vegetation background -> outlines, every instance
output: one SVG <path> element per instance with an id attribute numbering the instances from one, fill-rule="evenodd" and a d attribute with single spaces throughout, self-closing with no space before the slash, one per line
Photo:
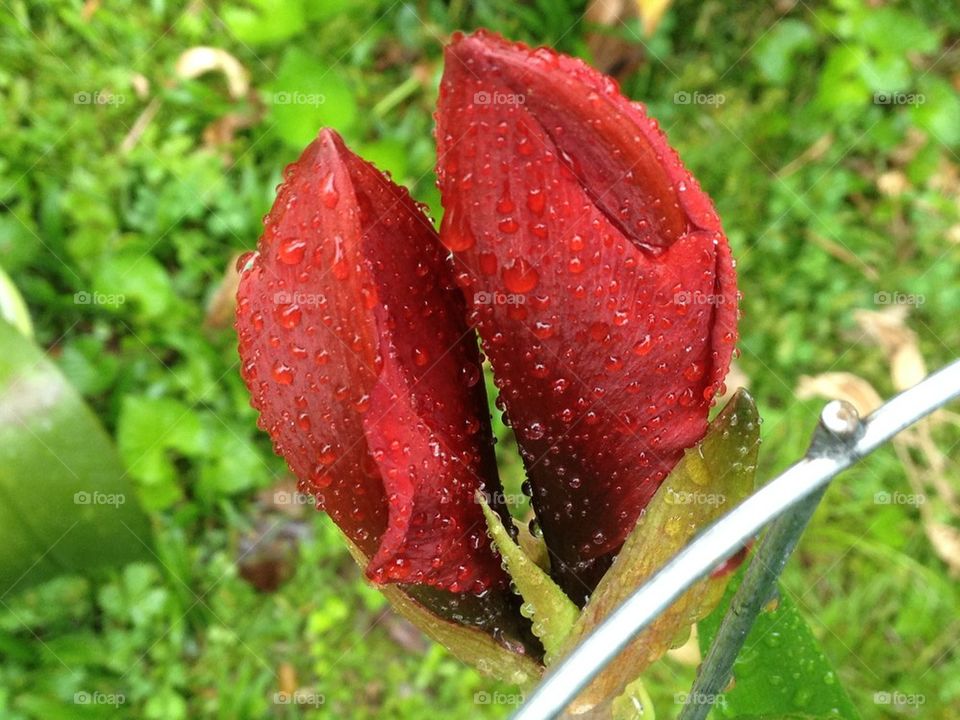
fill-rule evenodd
<path id="1" fill-rule="evenodd" d="M 802 453 L 825 394 L 851 396 L 865 406 L 958 355 L 960 332 L 960 5 L 932 0 L 780 0 L 769 2 L 676 1 L 649 37 L 627 1 L 603 4 L 569 0 L 201 1 L 0 0 L 0 262 L 25 297 L 40 343 L 114 436 L 156 532 L 157 558 L 94 577 L 65 577 L 1 598 L 0 607 L 0 716 L 9 720 L 93 718 L 504 718 L 519 696 L 458 663 L 387 610 L 378 593 L 365 587 L 330 522 L 307 506 L 292 501 L 294 485 L 256 423 L 239 375 L 228 300 L 232 258 L 254 246 L 281 173 L 322 125 L 329 125 L 438 212 L 431 116 L 441 69 L 441 46 L 454 30 L 486 26 L 514 38 L 584 56 L 617 76 L 627 94 L 645 102 L 718 206 L 737 258 L 743 302 L 741 355 L 732 385 L 749 385 L 765 418 L 759 478 L 767 479 Z M 960 718 L 960 538 L 957 514 L 957 415 L 945 412 L 915 435 L 876 454 L 834 483 L 784 577 L 787 590 L 807 617 L 865 718 Z M 694 671 L 667 659 L 650 673 L 660 717 L 672 717 Z M 503 473 L 516 485 L 522 472 L 501 425 Z M 121 706 L 76 704 L 77 693 L 123 694 Z M 316 704 L 278 704 L 273 693 L 296 689 Z M 923 699 L 911 706 L 888 701 L 896 693 Z M 28 491 L 43 503 L 42 477 Z M 228 54 L 186 52 L 200 45 Z"/>

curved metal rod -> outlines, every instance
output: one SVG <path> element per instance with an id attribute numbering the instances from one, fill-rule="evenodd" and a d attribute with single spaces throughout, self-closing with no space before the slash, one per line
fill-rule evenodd
<path id="1" fill-rule="evenodd" d="M 560 714 L 579 692 L 643 630 L 687 589 L 752 538 L 768 523 L 827 485 L 831 479 L 898 433 L 960 395 L 960 360 L 956 360 L 888 401 L 850 431 L 831 427 L 825 417 L 820 426 L 827 431 L 816 436 L 806 456 L 706 529 L 622 603 L 555 668 L 549 673 L 523 706 L 513 716 L 513 720 L 547 720 Z"/>

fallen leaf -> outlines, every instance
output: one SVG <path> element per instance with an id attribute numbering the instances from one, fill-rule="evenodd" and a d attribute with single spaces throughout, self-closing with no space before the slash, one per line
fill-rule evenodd
<path id="1" fill-rule="evenodd" d="M 749 389 L 750 381 L 748 377 L 736 360 L 732 360 L 723 384 L 724 388 L 723 394 L 719 396 L 717 404 L 721 407 L 740 389 Z"/>
<path id="2" fill-rule="evenodd" d="M 232 98 L 237 99 L 246 96 L 249 89 L 249 74 L 240 62 L 232 55 L 223 49 L 203 46 L 198 46 L 184 51 L 177 60 L 175 67 L 175 72 L 178 77 L 185 79 L 191 79 L 212 71 L 218 71 L 223 73 L 226 79 L 229 93 Z"/>
<path id="3" fill-rule="evenodd" d="M 213 329 L 222 329 L 232 325 L 236 304 L 236 296 L 240 280 L 240 275 L 236 267 L 237 262 L 242 253 L 234 253 L 228 262 L 222 278 L 207 304 L 204 322 L 205 327 Z"/>
<path id="4" fill-rule="evenodd" d="M 131 85 L 133 88 L 138 99 L 144 100 L 149 96 L 150 86 L 150 80 L 140 73 L 134 73 L 131 77 Z"/>
<path id="5" fill-rule="evenodd" d="M 637 17 L 638 9 L 634 0 L 591 0 L 587 6 L 584 18 L 589 28 L 586 38 L 592 59 L 592 64 L 603 72 L 621 80 L 633 73 L 640 64 L 645 52 L 642 43 L 629 41 L 620 30 Z"/>
<path id="6" fill-rule="evenodd" d="M 873 342 L 881 347 L 887 356 L 890 366 L 891 378 L 896 389 L 903 390 L 913 386 L 927 375 L 926 364 L 920 352 L 916 333 L 905 324 L 910 306 L 904 305 L 893 305 L 878 311 L 858 309 L 854 314 L 854 319 L 866 336 Z"/>
<path id="7" fill-rule="evenodd" d="M 141 136 L 157 113 L 161 104 L 160 99 L 155 97 L 151 101 L 140 114 L 135 121 L 121 143 L 119 150 L 121 154 L 127 154 L 135 147 Z"/>
<path id="8" fill-rule="evenodd" d="M 867 380 L 848 372 L 831 372 L 813 376 L 801 376 L 795 394 L 800 399 L 810 399 L 814 397 L 820 397 L 831 399 L 845 400 L 853 404 L 861 416 L 867 415 L 882 404 L 882 399 L 879 394 Z"/>
<path id="9" fill-rule="evenodd" d="M 278 688 L 281 693 L 293 694 L 298 687 L 295 669 L 290 663 L 284 662 L 279 665 L 277 674 L 278 678 Z"/>
<path id="10" fill-rule="evenodd" d="M 661 21 L 664 14 L 671 4 L 671 0 L 636 0 L 639 13 L 645 34 L 649 37 L 652 36 Z"/>
<path id="11" fill-rule="evenodd" d="M 951 577 L 956 578 L 960 577 L 960 532 L 952 526 L 939 522 L 933 521 L 927 523 L 926 533 L 937 554 L 949 565 Z"/>

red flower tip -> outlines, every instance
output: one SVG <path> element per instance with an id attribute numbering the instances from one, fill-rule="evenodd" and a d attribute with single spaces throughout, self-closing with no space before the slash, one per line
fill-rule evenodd
<path id="1" fill-rule="evenodd" d="M 502 401 L 519 439 L 539 521 L 552 554 L 554 575 L 572 597 L 583 600 L 595 585 L 653 493 L 684 451 L 703 436 L 709 407 L 727 371 L 736 339 L 737 295 L 733 262 L 714 207 L 642 105 L 622 97 L 614 81 L 579 61 L 547 49 L 533 49 L 482 32 L 456 38 L 447 50 L 437 115 L 438 173 L 445 213 L 440 237 L 455 255 L 457 275 L 494 368 Z"/>
<path id="2" fill-rule="evenodd" d="M 244 258 L 236 321 L 243 374 L 264 427 L 302 485 L 370 560 L 366 574 L 376 582 L 424 585 L 456 593 L 479 593 L 507 586 L 507 578 L 487 539 L 484 518 L 473 497 L 477 488 L 501 498 L 476 339 L 464 322 L 465 308 L 431 223 L 407 192 L 348 150 L 335 131 L 325 130 L 285 172 L 256 254 Z"/>

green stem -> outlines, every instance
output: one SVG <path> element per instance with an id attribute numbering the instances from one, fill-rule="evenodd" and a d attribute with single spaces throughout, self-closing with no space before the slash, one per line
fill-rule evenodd
<path id="1" fill-rule="evenodd" d="M 373 108 L 373 114 L 378 118 L 382 118 L 397 106 L 418 90 L 420 86 L 420 82 L 413 74 L 410 77 L 383 97 Z"/>
<path id="2" fill-rule="evenodd" d="M 757 616 L 773 596 L 778 578 L 826 490 L 815 494 L 772 523 L 761 540 L 750 564 L 725 616 L 721 622 L 714 640 L 698 671 L 698 675 L 678 720 L 703 720 L 709 712 L 713 701 L 729 683 L 735 661 Z"/>

